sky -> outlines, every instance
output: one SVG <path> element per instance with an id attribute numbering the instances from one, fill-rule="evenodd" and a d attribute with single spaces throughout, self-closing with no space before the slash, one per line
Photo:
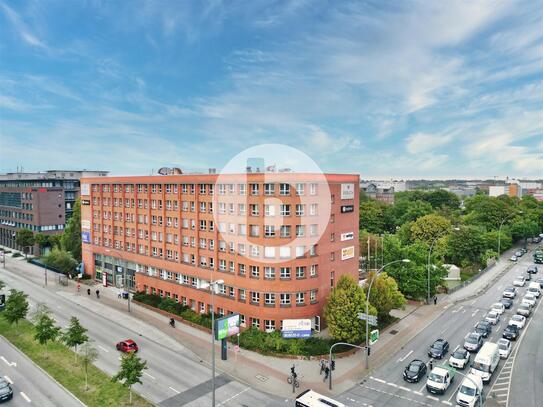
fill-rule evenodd
<path id="1" fill-rule="evenodd" d="M 310 156 L 324 172 L 360 173 L 362 178 L 440 178 L 505 177 L 543 178 L 543 8 L 541 0 L 482 1 L 274 1 L 270 0 L 150 1 L 12 1 L 0 0 L 0 172 L 17 170 L 78 169 L 107 170 L 116 175 L 147 175 L 162 166 L 176 166 L 188 171 L 220 170 L 231 158 L 247 148 L 268 143 L 286 144 Z"/>

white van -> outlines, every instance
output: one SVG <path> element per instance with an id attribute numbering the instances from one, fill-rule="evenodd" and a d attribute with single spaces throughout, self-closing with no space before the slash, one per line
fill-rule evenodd
<path id="1" fill-rule="evenodd" d="M 479 403 L 483 396 L 483 383 L 481 377 L 472 374 L 468 374 L 466 378 L 462 381 L 459 387 L 456 398 L 456 402 L 458 406 L 465 407 L 476 407 L 474 406 L 482 407 Z"/>
<path id="2" fill-rule="evenodd" d="M 541 288 L 539 283 L 537 282 L 530 282 L 527 289 L 527 293 L 534 295 L 537 298 L 539 298 L 541 292 Z"/>
<path id="3" fill-rule="evenodd" d="M 499 362 L 500 358 L 499 352 L 499 348 L 497 344 L 492 342 L 485 342 L 475 358 L 469 373 L 476 375 L 480 377 L 484 383 L 488 383 L 490 380 L 492 374 L 496 368 Z"/>

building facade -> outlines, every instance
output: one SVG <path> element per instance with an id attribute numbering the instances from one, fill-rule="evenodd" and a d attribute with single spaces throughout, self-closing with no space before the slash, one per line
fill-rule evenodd
<path id="1" fill-rule="evenodd" d="M 395 192 L 395 187 L 388 185 L 380 185 L 375 183 L 369 182 L 371 183 L 361 183 L 360 186 L 361 190 L 370 198 L 389 204 L 394 204 Z"/>
<path id="2" fill-rule="evenodd" d="M 16 234 L 19 229 L 28 229 L 34 232 L 48 235 L 61 233 L 64 229 L 65 223 L 65 210 L 64 206 L 65 198 L 63 188 L 27 187 L 6 187 L 4 186 L 0 188 L 0 245 L 20 250 L 24 249 L 16 244 Z M 29 254 L 33 254 L 37 253 L 37 247 L 30 247 L 28 250 Z"/>
<path id="3" fill-rule="evenodd" d="M 314 329 L 319 330 L 323 325 L 322 317 L 325 300 L 338 279 L 346 274 L 358 279 L 358 220 L 359 180 L 358 175 L 285 173 L 251 173 L 225 175 L 207 174 L 129 177 L 88 178 L 82 180 L 82 208 L 83 260 L 85 272 L 97 280 L 118 286 L 125 280 L 135 290 L 169 297 L 190 307 L 196 312 L 209 313 L 211 299 L 207 283 L 221 280 L 215 299 L 215 310 L 220 315 L 239 312 L 242 325 L 268 330 L 280 329 L 283 319 L 311 318 Z"/>

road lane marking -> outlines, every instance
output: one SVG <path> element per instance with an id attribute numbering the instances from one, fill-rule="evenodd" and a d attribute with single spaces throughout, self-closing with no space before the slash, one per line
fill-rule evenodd
<path id="1" fill-rule="evenodd" d="M 4 376 L 5 380 L 11 384 L 12 386 L 13 384 L 13 382 L 10 377 L 6 376 Z"/>
<path id="2" fill-rule="evenodd" d="M 385 383 L 390 386 L 395 387 L 397 388 L 398 386 L 397 384 L 390 382 Z"/>
<path id="3" fill-rule="evenodd" d="M 479 309 L 476 309 L 472 314 L 471 316 L 474 317 L 479 311 Z"/>
<path id="4" fill-rule="evenodd" d="M 155 377 L 144 371 L 143 374 L 147 375 L 149 377 L 154 380 L 156 380 Z"/>
<path id="5" fill-rule="evenodd" d="M 413 350 L 412 350 L 409 352 L 403 357 L 397 360 L 399 361 L 396 362 L 402 362 L 413 353 Z"/>
<path id="6" fill-rule="evenodd" d="M 423 396 L 423 394 L 421 392 L 417 391 L 413 391 L 413 393 L 419 395 L 419 396 Z"/>
<path id="7" fill-rule="evenodd" d="M 463 305 L 461 306 L 457 309 L 452 311 L 452 313 L 456 313 L 461 311 L 464 307 Z"/>
<path id="8" fill-rule="evenodd" d="M 20 394 L 29 404 L 31 401 L 31 400 L 24 392 L 20 392 Z"/>
<path id="9" fill-rule="evenodd" d="M 411 389 L 401 386 L 398 386 L 398 388 L 408 392 L 411 392 Z"/>
<path id="10" fill-rule="evenodd" d="M 1 356 L 0 359 L 2 359 L 7 365 L 11 367 L 12 366 L 16 367 L 17 366 L 16 362 L 8 362 L 4 356 Z"/>
<path id="11" fill-rule="evenodd" d="M 217 405 L 219 406 L 224 405 L 235 398 L 247 391 L 251 389 L 249 387 L 235 394 L 229 398 L 218 404 Z"/>
<path id="12" fill-rule="evenodd" d="M 97 346 L 102 350 L 107 353 L 109 352 L 109 350 L 105 348 L 100 345 Z"/>
<path id="13" fill-rule="evenodd" d="M 384 384 L 386 383 L 386 381 L 378 378 L 376 378 L 372 376 L 370 376 L 371 379 Z"/>
<path id="14" fill-rule="evenodd" d="M 175 392 L 179 394 L 181 392 L 177 390 L 170 386 L 169 387 L 170 389 Z"/>
<path id="15" fill-rule="evenodd" d="M 426 397 L 429 399 L 436 401 L 440 401 L 439 400 L 438 398 L 433 396 L 427 395 Z"/>
<path id="16" fill-rule="evenodd" d="M 426 386 L 426 384 L 422 384 L 424 385 L 420 388 L 419 392 L 422 392 L 422 389 L 423 391 Z"/>

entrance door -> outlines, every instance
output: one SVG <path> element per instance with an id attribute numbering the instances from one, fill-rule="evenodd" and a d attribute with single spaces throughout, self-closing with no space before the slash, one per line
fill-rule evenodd
<path id="1" fill-rule="evenodd" d="M 315 316 L 314 319 L 314 325 L 313 329 L 317 332 L 320 332 L 320 316 Z"/>

